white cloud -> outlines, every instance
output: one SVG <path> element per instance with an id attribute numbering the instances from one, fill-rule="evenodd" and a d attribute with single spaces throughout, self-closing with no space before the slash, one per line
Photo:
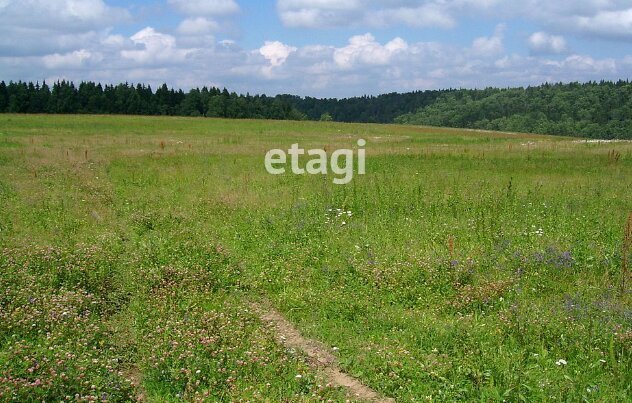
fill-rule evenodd
<path id="1" fill-rule="evenodd" d="M 213 16 L 234 14 L 240 11 L 240 9 L 237 3 L 233 0 L 168 0 L 168 3 L 181 13 L 190 16 Z"/>
<path id="2" fill-rule="evenodd" d="M 566 41 L 562 36 L 556 35 L 551 35 L 545 32 L 535 32 L 528 39 L 528 44 L 530 51 L 534 54 L 557 54 L 566 52 L 567 48 Z"/>
<path id="3" fill-rule="evenodd" d="M 352 25 L 361 26 L 382 27 L 399 24 L 403 24 L 415 27 L 437 26 L 447 28 L 455 26 L 455 19 L 449 14 L 444 1 L 438 0 L 423 2 L 393 0 L 389 1 L 365 0 L 277 0 L 277 7 L 281 21 L 287 26 L 293 27 L 316 28 L 338 27 Z"/>
<path id="4" fill-rule="evenodd" d="M 269 66 L 261 66 L 261 71 L 266 78 L 274 78 L 274 70 L 284 64 L 290 55 L 292 53 L 297 51 L 296 47 L 286 45 L 278 41 L 266 41 L 262 47 L 257 52 L 264 57 L 269 63 Z"/>
<path id="5" fill-rule="evenodd" d="M 503 37 L 505 28 L 505 24 L 501 24 L 496 27 L 494 35 L 490 37 L 482 37 L 476 38 L 473 42 L 472 46 L 471 51 L 474 57 L 484 57 L 496 55 L 503 52 Z"/>
<path id="6" fill-rule="evenodd" d="M 33 29 L 72 32 L 94 30 L 112 25 L 112 24 L 130 19 L 130 14 L 126 9 L 109 6 L 101 0 L 4 0 L 1 6 L 0 22 L 3 27 L 29 27 Z"/>
<path id="7" fill-rule="evenodd" d="M 441 4 L 428 3 L 417 7 L 402 7 L 379 10 L 366 14 L 365 19 L 367 25 L 381 27 L 399 24 L 403 24 L 414 27 L 428 27 L 433 26 L 445 28 L 450 28 L 456 25 L 455 18 L 449 14 Z"/>
<path id="8" fill-rule="evenodd" d="M 518 16 L 540 26 L 532 36 L 523 39 L 532 52 L 526 55 L 510 48 L 516 29 L 505 33 L 502 24 L 486 36 L 466 39 L 470 45 L 458 45 L 454 42 L 411 42 L 395 36 L 378 40 L 371 34 L 352 36 L 347 43 L 337 46 L 317 41 L 309 45 L 298 46 L 289 40 L 265 42 L 262 47 L 242 49 L 230 24 L 231 14 L 240 10 L 235 1 L 170 1 L 183 15 L 179 24 L 159 30 L 147 27 L 130 36 L 115 28 L 119 22 L 129 20 L 128 11 L 108 6 L 103 0 L 85 0 L 94 8 L 89 10 L 69 0 L 51 0 L 59 9 L 50 8 L 43 1 L 27 0 L 23 3 L 11 0 L 0 0 L 0 72 L 3 79 L 40 80 L 44 77 L 109 82 L 146 82 L 154 86 L 166 81 L 169 85 L 187 87 L 213 84 L 244 92 L 289 93 L 317 96 L 346 96 L 432 88 L 502 86 L 538 84 L 544 81 L 596 80 L 632 77 L 632 53 L 619 42 L 620 56 L 608 58 L 568 51 L 564 41 L 571 35 L 626 40 L 629 3 L 622 0 L 583 0 L 575 2 L 484 0 L 383 0 L 278 0 L 278 12 L 288 18 L 284 23 L 296 26 L 369 26 L 364 32 L 391 26 L 429 26 L 449 29 L 467 15 L 473 18 L 510 19 Z M 30 10 L 21 8 L 21 4 L 43 4 L 43 8 Z"/>
<path id="9" fill-rule="evenodd" d="M 103 56 L 99 53 L 94 53 L 84 49 L 79 50 L 64 54 L 55 54 L 47 55 L 42 58 L 45 67 L 51 69 L 77 69 L 89 62 L 99 62 L 103 60 Z"/>
<path id="10" fill-rule="evenodd" d="M 176 44 L 176 38 L 170 35 L 161 33 L 151 27 L 147 27 L 130 37 L 131 41 L 141 49 L 127 50 L 121 50 L 121 57 L 132 60 L 139 64 L 162 63 L 167 63 L 171 64 L 183 61 L 191 51 L 187 49 L 179 49 Z"/>
<path id="11" fill-rule="evenodd" d="M 533 0 L 512 1 L 506 0 L 355 0 L 344 1 L 326 0 L 277 0 L 277 9 L 281 20 L 286 26 L 312 28 L 345 27 L 349 26 L 382 27 L 405 25 L 415 27 L 433 27 L 452 28 L 464 17 L 485 17 L 506 19 L 519 18 L 525 19 L 545 28 L 561 30 L 567 32 L 622 39 L 632 39 L 632 5 L 629 0 L 585 0 L 567 1 Z"/>
<path id="12" fill-rule="evenodd" d="M 402 38 L 396 38 L 384 45 L 379 44 L 371 34 L 367 33 L 368 34 L 355 36 L 349 39 L 349 45 L 335 50 L 333 57 L 335 64 L 343 69 L 351 69 L 357 64 L 382 65 L 387 65 L 395 55 L 408 49 L 408 45 Z"/>
<path id="13" fill-rule="evenodd" d="M 93 43 L 98 42 L 100 38 L 108 28 L 116 24 L 130 20 L 131 16 L 126 9 L 109 6 L 101 0 L 4 0 L 0 5 L 0 55 L 18 55 L 23 56 L 70 52 L 85 47 L 87 43 Z"/>
<path id="14" fill-rule="evenodd" d="M 277 0 L 277 7 L 281 21 L 287 26 L 295 27 L 318 28 L 356 26 L 383 27 L 401 24 L 417 27 L 435 26 L 447 28 L 455 26 L 455 20 L 449 11 L 448 2 L 441 0 L 418 1 L 404 0 L 391 0 L 387 1 L 369 0 L 351 0 L 347 1 L 333 0 Z"/>
<path id="15" fill-rule="evenodd" d="M 590 16 L 577 16 L 572 19 L 576 24 L 577 28 L 582 31 L 595 34 L 599 36 L 620 38 L 627 39 L 632 39 L 632 7 L 624 10 L 602 11 Z"/>
<path id="16" fill-rule="evenodd" d="M 589 56 L 581 55 L 571 55 L 558 65 L 561 69 L 566 70 L 580 71 L 601 74 L 611 74 L 617 72 L 617 62 L 611 58 L 607 58 L 599 60 Z"/>
<path id="17" fill-rule="evenodd" d="M 122 48 L 129 40 L 122 35 L 107 35 L 101 42 L 102 45 L 108 47 L 118 48 Z"/>
<path id="18" fill-rule="evenodd" d="M 266 59 L 268 60 L 273 67 L 277 67 L 283 64 L 287 59 L 291 53 L 296 51 L 298 49 L 295 47 L 289 46 L 278 41 L 266 41 L 264 45 L 259 49 L 259 53 Z"/>
<path id="19" fill-rule="evenodd" d="M 349 0 L 345 1 L 337 0 L 278 0 L 277 7 L 281 21 L 287 26 L 315 28 L 338 26 L 354 19 L 355 15 L 361 10 L 364 0 Z"/>
<path id="20" fill-rule="evenodd" d="M 185 35 L 205 35 L 218 30 L 219 26 L 216 22 L 204 17 L 199 17 L 195 18 L 189 18 L 182 20 L 177 29 L 178 33 Z"/>

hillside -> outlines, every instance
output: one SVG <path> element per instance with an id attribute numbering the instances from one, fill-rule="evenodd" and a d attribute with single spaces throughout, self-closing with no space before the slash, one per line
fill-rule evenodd
<path id="1" fill-rule="evenodd" d="M 610 139 L 632 139 L 632 85 L 629 81 L 545 84 L 536 87 L 502 89 L 490 88 L 480 90 L 464 89 L 431 90 L 357 97 L 343 99 L 303 97 L 284 94 L 275 96 L 241 94 L 213 87 L 194 88 L 187 92 L 162 85 L 155 92 L 149 85 L 137 84 L 104 85 L 85 81 L 76 86 L 73 82 L 60 81 L 49 87 L 46 83 L 0 82 L 0 112 L 25 113 L 166 115 L 287 120 L 328 120 L 357 123 L 395 123 L 547 134 Z"/>
<path id="2" fill-rule="evenodd" d="M 626 81 L 620 81 L 616 83 L 609 82 L 578 84 L 579 83 L 547 85 L 524 88 L 472 90 L 461 90 L 444 93 L 432 104 L 419 109 L 415 112 L 402 115 L 394 120 L 399 123 L 534 133 L 540 133 L 612 139 L 613 138 L 632 139 L 632 84 Z"/>

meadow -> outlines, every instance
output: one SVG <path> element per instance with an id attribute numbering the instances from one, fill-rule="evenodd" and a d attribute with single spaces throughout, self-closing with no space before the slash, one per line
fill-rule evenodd
<path id="1" fill-rule="evenodd" d="M 277 334 L 261 320 L 252 304 L 271 305 L 306 336 L 332 348 L 342 370 L 384 396 L 403 401 L 629 401 L 632 397 L 632 283 L 624 269 L 631 242 L 623 235 L 632 210 L 632 142 L 587 142 L 574 138 L 390 125 L 162 117 L 27 115 L 0 114 L 0 401 L 199 401 L 345 401 L 349 392 L 335 385 L 299 351 L 280 345 Z M 331 175 L 269 175 L 264 168 L 264 154 L 272 148 L 354 148 L 359 138 L 366 139 L 366 175 L 356 175 L 347 186 L 333 184 Z"/>

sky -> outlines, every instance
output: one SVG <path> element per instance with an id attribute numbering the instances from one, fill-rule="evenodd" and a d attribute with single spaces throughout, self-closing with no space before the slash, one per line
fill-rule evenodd
<path id="1" fill-rule="evenodd" d="M 145 83 L 155 87 L 163 83 L 186 90 L 194 87 L 217 86 L 241 93 L 290 94 L 321 97 L 346 97 L 432 89 L 502 87 L 536 85 L 545 82 L 631 79 L 632 75 L 632 0 L 275 0 L 163 0 L 159 1 L 87 0 L 0 0 L 0 81 L 89 80 L 104 83 Z"/>

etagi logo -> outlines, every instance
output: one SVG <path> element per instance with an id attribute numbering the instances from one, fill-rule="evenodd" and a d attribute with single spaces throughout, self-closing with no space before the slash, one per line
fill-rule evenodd
<path id="1" fill-rule="evenodd" d="M 354 151 L 350 149 L 338 149 L 333 152 L 329 162 L 326 150 L 322 149 L 313 149 L 307 150 L 307 155 L 312 157 L 302 169 L 299 165 L 299 155 L 305 155 L 306 150 L 299 148 L 299 144 L 293 144 L 287 152 L 280 149 L 274 149 L 267 152 L 265 156 L 265 167 L 268 173 L 275 175 L 284 174 L 286 171 L 285 165 L 287 161 L 287 155 L 289 154 L 291 158 L 291 172 L 298 175 L 306 173 L 311 174 L 328 174 L 328 168 L 336 175 L 344 175 L 341 177 L 336 177 L 332 180 L 334 184 L 343 185 L 348 184 L 353 179 L 354 171 Z M 362 139 L 357 140 L 358 150 L 358 162 L 357 167 L 359 175 L 365 175 L 365 151 L 366 141 Z"/>

